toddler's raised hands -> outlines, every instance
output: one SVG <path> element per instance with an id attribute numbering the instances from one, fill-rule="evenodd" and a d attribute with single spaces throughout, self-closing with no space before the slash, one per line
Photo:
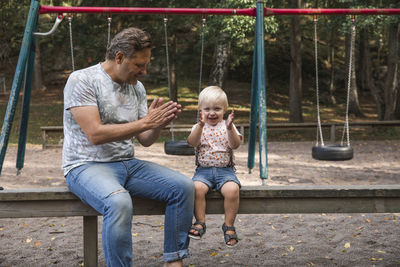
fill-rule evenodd
<path id="1" fill-rule="evenodd" d="M 232 111 L 228 116 L 226 122 L 226 126 L 228 130 L 231 130 L 232 128 L 233 123 L 234 119 L 234 110 L 232 110 Z"/>

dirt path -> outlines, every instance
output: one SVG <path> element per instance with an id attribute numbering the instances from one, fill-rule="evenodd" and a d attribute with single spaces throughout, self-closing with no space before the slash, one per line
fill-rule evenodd
<path id="1" fill-rule="evenodd" d="M 186 266 L 394 266 L 400 266 L 400 214 L 278 214 L 276 215 L 239 215 L 236 224 L 241 240 L 237 249 L 229 249 L 224 246 L 221 229 L 222 215 L 207 216 L 207 233 L 201 241 L 192 241 L 190 247 L 191 257 L 184 262 Z M 312 142 L 281 143 L 275 142 L 268 144 L 269 176 L 266 185 L 345 184 L 400 184 L 400 141 L 381 142 L 373 141 L 365 141 L 351 144 L 355 151 L 355 159 L 344 162 L 327 162 L 312 160 L 311 155 Z M 0 219 L 0 267 L 7 266 L 80 266 L 83 259 L 81 218 L 70 217 L 66 218 L 12 219 Z M 0 186 L 6 188 L 51 187 L 65 186 L 61 168 L 61 149 L 42 150 L 40 146 L 27 146 L 25 165 L 20 176 L 15 175 L 16 147 L 11 146 L 8 150 L 0 181 Z M 162 266 L 163 216 L 135 216 L 133 230 L 135 266 Z M 148 148 L 136 147 L 137 158 L 154 161 L 178 170 L 191 177 L 193 170 L 194 156 L 170 156 L 164 154 L 162 144 L 157 144 Z M 258 177 L 258 157 L 256 153 L 256 167 L 250 175 L 247 168 L 247 146 L 242 146 L 236 153 L 237 173 L 243 185 L 260 185 L 261 181 Z M 100 266 L 105 266 L 100 244 Z"/>

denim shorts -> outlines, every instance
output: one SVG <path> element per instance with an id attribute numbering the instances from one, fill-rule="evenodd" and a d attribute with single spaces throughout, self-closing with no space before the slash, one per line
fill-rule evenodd
<path id="1" fill-rule="evenodd" d="M 241 187 L 240 181 L 238 179 L 236 175 L 233 167 L 197 167 L 194 175 L 192 179 L 194 181 L 198 181 L 202 182 L 207 185 L 210 189 L 214 189 L 220 191 L 223 185 L 227 182 L 231 181 L 236 183 Z"/>

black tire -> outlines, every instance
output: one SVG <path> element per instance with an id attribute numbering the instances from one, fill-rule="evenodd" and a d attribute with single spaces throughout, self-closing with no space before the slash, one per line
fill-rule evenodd
<path id="1" fill-rule="evenodd" d="M 180 140 L 178 141 L 169 141 L 165 142 L 164 147 L 165 153 L 171 155 L 195 155 L 195 151 L 193 147 L 188 144 L 186 140 Z"/>
<path id="2" fill-rule="evenodd" d="M 326 146 L 313 146 L 312 149 L 312 156 L 314 159 L 321 160 L 334 161 L 338 161 L 351 160 L 353 157 L 353 151 L 352 147 L 348 146 L 334 145 L 330 145 Z"/>

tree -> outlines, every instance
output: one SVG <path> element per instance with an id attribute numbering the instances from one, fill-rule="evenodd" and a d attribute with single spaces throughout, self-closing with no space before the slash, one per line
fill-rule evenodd
<path id="1" fill-rule="evenodd" d="M 346 88 L 347 88 L 350 78 L 349 107 L 349 113 L 357 116 L 362 117 L 364 116 L 361 110 L 359 102 L 358 93 L 358 89 L 356 80 L 355 61 L 356 57 L 355 56 L 355 47 L 356 46 L 352 45 L 351 39 L 357 37 L 353 36 L 352 38 L 352 34 L 350 31 L 350 33 L 346 33 L 345 39 L 346 55 L 346 69 L 348 72 L 348 68 L 351 63 L 352 64 L 351 71 L 351 73 L 346 73 Z M 350 63 L 350 56 L 352 56 L 352 62 Z M 355 36 L 355 31 L 354 34 Z"/>
<path id="2" fill-rule="evenodd" d="M 290 52 L 291 56 L 290 65 L 290 76 L 289 99 L 289 122 L 303 122 L 301 101 L 302 95 L 302 56 L 301 39 L 300 20 L 300 16 L 292 16 L 291 21 L 290 46 Z M 292 5 L 296 8 L 302 8 L 301 0 L 292 0 Z"/>
<path id="3" fill-rule="evenodd" d="M 252 63 L 252 55 L 254 44 L 255 17 L 233 16 L 214 16 L 209 18 L 208 22 L 209 32 L 208 36 L 210 39 L 215 38 L 211 42 L 215 44 L 214 46 L 213 61 L 209 78 L 209 82 L 212 84 L 223 85 L 228 75 L 228 71 L 231 70 L 240 65 L 244 65 L 248 70 Z M 248 0 L 219 0 L 215 8 L 247 8 L 254 7 L 254 1 Z M 274 17 L 267 17 L 264 19 L 265 23 L 265 32 L 270 33 L 277 31 L 277 24 Z M 267 0 L 266 5 L 272 1 L 271 0 Z M 234 52 L 234 56 L 229 56 Z"/>
<path id="4" fill-rule="evenodd" d="M 360 30 L 360 63 L 359 71 L 360 69 L 360 84 L 362 90 L 369 90 L 375 101 L 377 108 L 377 112 L 378 120 L 383 120 L 384 116 L 384 102 L 382 96 L 381 90 L 377 87 L 375 81 L 373 77 L 373 69 L 370 50 L 369 33 L 368 28 L 364 28 Z"/>
<path id="5" fill-rule="evenodd" d="M 388 69 L 384 89 L 384 97 L 385 107 L 384 120 L 391 120 L 395 119 L 395 114 L 399 88 L 398 79 L 399 57 L 399 31 L 400 27 L 398 22 L 394 22 L 389 24 L 388 28 L 389 34 L 388 40 L 389 46 L 388 61 Z"/>

